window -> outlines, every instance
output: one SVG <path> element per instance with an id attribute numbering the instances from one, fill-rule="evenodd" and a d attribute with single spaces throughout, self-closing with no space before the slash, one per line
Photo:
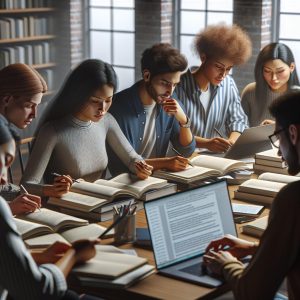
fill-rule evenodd
<path id="1" fill-rule="evenodd" d="M 135 52 L 135 29 L 134 6 L 134 0 L 89 0 L 88 8 L 89 32 L 89 56 L 92 58 L 97 58 L 112 64 L 118 76 L 119 82 L 119 90 L 126 88 L 133 84 L 135 80 L 135 71 L 134 73 L 135 62 L 134 58 Z"/>
<path id="2" fill-rule="evenodd" d="M 185 54 L 189 62 L 189 66 L 198 65 L 201 63 L 198 57 L 193 51 L 192 46 L 195 35 L 197 33 L 208 25 L 217 24 L 222 22 L 226 24 L 232 24 L 233 16 L 233 0 L 178 0 L 179 10 L 178 30 L 179 34 L 179 42 L 178 40 L 179 47 L 182 53 Z"/>
<path id="3" fill-rule="evenodd" d="M 298 77 L 300 74 L 300 33 L 299 29 L 300 23 L 300 2 L 293 0 L 287 0 L 283 1 L 279 1 L 280 5 L 279 15 L 277 15 L 279 22 L 279 30 L 277 38 L 278 41 L 284 43 L 290 47 L 294 55 L 298 72 Z"/>

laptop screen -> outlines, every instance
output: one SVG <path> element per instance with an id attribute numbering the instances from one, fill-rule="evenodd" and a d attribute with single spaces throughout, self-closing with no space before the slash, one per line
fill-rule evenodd
<path id="1" fill-rule="evenodd" d="M 204 254 L 205 249 L 209 242 L 226 234 L 231 234 L 236 236 L 236 231 L 226 181 L 219 181 L 217 182 L 174 194 L 168 196 L 144 203 L 156 264 L 158 269 L 177 263 L 196 256 Z"/>

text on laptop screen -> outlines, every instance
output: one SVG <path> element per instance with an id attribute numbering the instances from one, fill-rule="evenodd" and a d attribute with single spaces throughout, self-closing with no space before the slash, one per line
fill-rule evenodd
<path id="1" fill-rule="evenodd" d="M 236 235 L 236 231 L 233 219 L 230 200 L 228 193 L 226 181 L 222 181 L 194 189 L 175 194 L 159 199 L 145 203 L 145 209 L 153 247 L 156 263 L 158 269 L 193 257 L 204 253 L 206 247 L 211 240 L 218 238 L 227 233 Z"/>

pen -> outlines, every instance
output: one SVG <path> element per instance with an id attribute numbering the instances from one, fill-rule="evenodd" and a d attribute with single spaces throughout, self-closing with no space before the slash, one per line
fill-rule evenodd
<path id="1" fill-rule="evenodd" d="M 214 128 L 215 132 L 222 138 L 225 138 L 221 133 L 215 126 Z"/>
<path id="2" fill-rule="evenodd" d="M 58 177 L 59 176 L 64 176 L 60 174 L 55 172 L 52 172 L 51 175 Z M 71 178 L 73 183 L 75 182 L 77 183 L 81 182 L 79 180 Z"/>
<path id="3" fill-rule="evenodd" d="M 172 150 L 178 155 L 184 157 L 182 154 L 173 147 Z M 188 158 L 188 164 L 193 167 L 194 167 L 194 166 Z"/>
<path id="4" fill-rule="evenodd" d="M 20 183 L 20 187 L 24 194 L 29 194 L 25 187 L 21 184 Z M 39 211 L 41 211 L 40 207 L 37 207 Z"/>

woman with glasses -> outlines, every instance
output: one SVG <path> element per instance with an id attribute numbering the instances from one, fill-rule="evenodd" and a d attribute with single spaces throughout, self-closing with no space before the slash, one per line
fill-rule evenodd
<path id="1" fill-rule="evenodd" d="M 295 61 L 293 54 L 289 47 L 282 43 L 271 43 L 264 47 L 260 52 L 257 58 L 254 71 L 255 75 L 255 82 L 248 84 L 244 89 L 241 96 L 243 108 L 248 117 L 250 127 L 262 124 L 267 124 L 274 123 L 273 119 L 268 110 L 269 105 L 278 97 L 290 90 L 294 86 L 300 85 L 296 70 Z"/>
<path id="2" fill-rule="evenodd" d="M 91 182 L 104 176 L 108 161 L 106 149 L 107 142 L 117 155 L 128 168 L 132 172 L 142 179 L 147 178 L 151 173 L 152 167 L 146 164 L 143 160 L 134 150 L 127 140 L 114 118 L 107 112 L 111 105 L 114 92 L 117 86 L 117 76 L 111 65 L 100 60 L 90 59 L 84 61 L 71 72 L 62 88 L 43 116 L 37 131 L 38 132 L 34 146 L 21 181 L 27 186 L 28 190 L 42 196 L 51 196 L 58 197 L 67 192 L 73 182 L 72 178 L 80 178 Z"/>
<path id="3" fill-rule="evenodd" d="M 232 77 L 228 75 L 234 65 L 239 65 L 245 63 L 251 55 L 251 42 L 249 36 L 238 26 L 217 25 L 207 27 L 196 36 L 194 44 L 195 49 L 201 61 L 201 65 L 193 71 L 188 70 L 181 78 L 181 81 L 175 90 L 179 98 L 183 103 L 191 120 L 191 128 L 192 132 L 195 136 L 197 147 L 208 149 L 214 152 L 225 152 L 236 140 L 243 131 L 247 125 L 247 118 L 241 106 L 239 94 L 235 83 Z"/>

